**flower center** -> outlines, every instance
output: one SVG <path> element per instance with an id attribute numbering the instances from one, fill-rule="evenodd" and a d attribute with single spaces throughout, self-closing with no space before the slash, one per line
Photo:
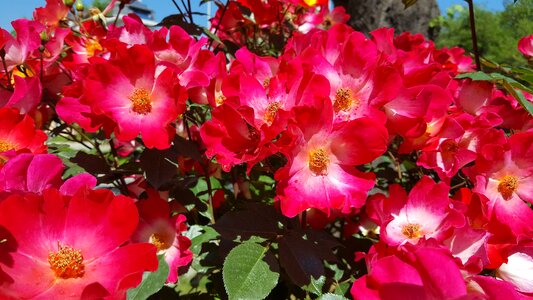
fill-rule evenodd
<path id="1" fill-rule="evenodd" d="M 328 156 L 325 150 L 321 148 L 317 149 L 309 152 L 309 169 L 316 175 L 327 175 L 327 169 L 330 161 Z"/>
<path id="2" fill-rule="evenodd" d="M 151 112 L 152 108 L 152 106 L 151 95 L 149 91 L 143 88 L 135 88 L 132 94 L 129 98 L 132 103 L 132 111 L 138 114 L 145 115 Z"/>
<path id="3" fill-rule="evenodd" d="M 96 40 L 92 39 L 87 39 L 85 43 L 85 46 L 88 56 L 94 56 L 96 52 L 102 51 L 103 49 L 103 48 L 100 43 Z"/>
<path id="4" fill-rule="evenodd" d="M 225 102 L 226 98 L 223 94 L 218 94 L 220 95 L 216 96 L 215 101 L 216 105 L 219 106 L 223 104 Z"/>
<path id="5" fill-rule="evenodd" d="M 266 78 L 263 82 L 263 84 L 262 84 L 264 88 L 267 88 L 270 84 L 270 80 L 271 80 L 270 78 Z"/>
<path id="6" fill-rule="evenodd" d="M 445 140 L 441 145 L 441 151 L 445 153 L 453 154 L 457 152 L 459 147 L 458 146 L 456 142 L 452 140 Z"/>
<path id="7" fill-rule="evenodd" d="M 345 88 L 341 88 L 339 89 L 338 89 L 335 96 L 335 100 L 333 105 L 335 112 L 346 111 L 350 110 L 353 106 L 357 106 L 360 104 L 360 100 L 354 96 L 352 91 L 350 90 L 352 89 Z"/>
<path id="8" fill-rule="evenodd" d="M 149 242 L 156 246 L 156 247 L 158 251 L 167 249 L 171 246 L 167 241 L 163 235 L 156 233 L 155 233 L 150 236 Z"/>
<path id="9" fill-rule="evenodd" d="M 0 139 L 0 153 L 15 149 L 15 146 L 11 143 Z"/>
<path id="10" fill-rule="evenodd" d="M 402 234 L 409 239 L 419 238 L 423 235 L 421 230 L 421 226 L 418 224 L 414 224 L 410 223 L 408 224 L 403 226 L 402 230 Z"/>
<path id="11" fill-rule="evenodd" d="M 518 179 L 514 176 L 510 175 L 506 175 L 501 179 L 499 184 L 498 185 L 498 191 L 502 196 L 505 200 L 507 200 L 511 198 L 513 193 L 517 190 L 518 184 Z"/>
<path id="12" fill-rule="evenodd" d="M 278 110 L 281 106 L 279 102 L 273 102 L 269 104 L 265 110 L 264 121 L 269 125 L 271 125 L 273 122 Z"/>
<path id="13" fill-rule="evenodd" d="M 67 279 L 70 278 L 78 278 L 83 276 L 85 272 L 84 267 L 83 261 L 83 257 L 81 251 L 68 246 L 61 246 L 59 241 L 58 243 L 58 251 L 54 252 L 50 251 L 48 257 L 48 261 L 52 270 L 57 278 Z"/>

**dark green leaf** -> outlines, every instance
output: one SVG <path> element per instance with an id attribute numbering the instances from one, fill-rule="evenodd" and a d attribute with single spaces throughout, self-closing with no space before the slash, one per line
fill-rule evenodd
<path id="1" fill-rule="evenodd" d="M 107 174 L 111 171 L 109 166 L 105 160 L 99 156 L 86 153 L 81 151 L 76 154 L 77 155 L 69 160 L 81 167 L 86 171 L 92 174 Z"/>
<path id="2" fill-rule="evenodd" d="M 171 149 L 162 150 L 152 149 L 145 149 L 140 157 L 140 166 L 145 172 L 147 181 L 155 188 L 158 189 L 170 180 L 177 172 L 177 168 L 175 165 L 177 162 L 177 153 Z"/>
<path id="3" fill-rule="evenodd" d="M 244 241 L 254 235 L 269 239 L 274 239 L 277 235 L 281 233 L 279 224 L 284 224 L 288 222 L 288 219 L 283 216 L 272 206 L 256 203 L 247 203 L 243 209 L 226 213 L 218 220 L 214 226 L 215 230 L 220 233 L 222 237 L 232 240 L 240 236 Z"/>

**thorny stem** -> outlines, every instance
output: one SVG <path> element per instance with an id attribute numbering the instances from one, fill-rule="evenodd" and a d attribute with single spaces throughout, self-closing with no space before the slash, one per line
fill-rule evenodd
<path id="1" fill-rule="evenodd" d="M 469 16 L 470 22 L 471 36 L 474 55 L 475 58 L 476 68 L 479 71 L 481 71 L 481 66 L 477 41 L 477 36 L 476 32 L 475 23 L 474 9 L 473 0 L 464 0 L 468 3 L 469 9 Z"/>

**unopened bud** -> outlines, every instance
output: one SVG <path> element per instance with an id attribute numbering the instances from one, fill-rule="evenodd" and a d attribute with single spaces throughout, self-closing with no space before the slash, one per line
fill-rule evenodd
<path id="1" fill-rule="evenodd" d="M 63 0 L 63 2 L 66 6 L 71 7 L 72 7 L 73 3 L 74 5 L 74 0 Z"/>
<path id="2" fill-rule="evenodd" d="M 78 0 L 76 3 L 75 7 L 77 11 L 82 12 L 84 9 L 84 5 L 82 1 Z"/>

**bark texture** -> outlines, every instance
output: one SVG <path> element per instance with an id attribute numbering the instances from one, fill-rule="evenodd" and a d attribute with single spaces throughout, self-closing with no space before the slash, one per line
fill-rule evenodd
<path id="1" fill-rule="evenodd" d="M 395 33 L 399 33 L 405 31 L 409 31 L 415 33 L 421 33 L 429 38 L 434 38 L 435 32 L 429 28 L 429 23 L 431 19 L 440 15 L 440 11 L 436 0 L 418 0 L 416 4 L 406 9 L 401 0 L 334 0 L 335 6 L 344 6 L 347 12 L 351 17 L 348 24 L 357 30 L 367 33 L 381 27 L 391 27 L 395 28 Z"/>

